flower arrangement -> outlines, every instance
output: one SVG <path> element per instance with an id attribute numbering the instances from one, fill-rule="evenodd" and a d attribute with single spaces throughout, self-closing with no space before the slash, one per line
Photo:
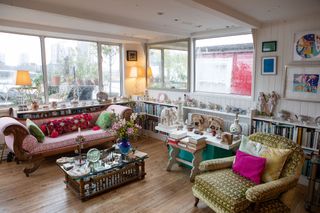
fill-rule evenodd
<path id="1" fill-rule="evenodd" d="M 138 135 L 140 130 L 141 130 L 141 126 L 136 123 L 137 115 L 137 113 L 133 113 L 130 117 L 130 120 L 128 121 L 124 120 L 126 119 L 121 119 L 118 117 L 112 126 L 112 130 L 116 132 L 117 135 L 119 140 L 128 140 L 129 138 L 133 138 Z"/>

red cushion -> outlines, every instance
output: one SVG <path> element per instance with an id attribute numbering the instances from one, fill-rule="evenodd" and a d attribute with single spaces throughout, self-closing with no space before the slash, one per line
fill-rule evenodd
<path id="1" fill-rule="evenodd" d="M 53 136 L 56 137 L 65 133 L 73 132 L 78 130 L 78 128 L 85 129 L 92 128 L 93 125 L 91 124 L 92 116 L 88 114 L 84 114 L 76 115 L 71 117 L 59 119 L 51 120 L 44 124 L 41 129 L 46 129 L 42 131 L 52 138 L 52 134 L 55 130 L 58 134 L 54 133 Z M 45 126 L 46 128 L 43 127 Z"/>
<path id="2" fill-rule="evenodd" d="M 266 162 L 266 158 L 258 157 L 237 150 L 234 164 L 233 165 L 233 171 L 238 174 L 242 176 L 247 178 L 253 182 L 257 184 L 261 184 L 261 177 L 265 167 Z"/>

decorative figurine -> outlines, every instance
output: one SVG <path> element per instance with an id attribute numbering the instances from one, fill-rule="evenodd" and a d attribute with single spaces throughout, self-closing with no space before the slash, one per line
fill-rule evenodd
<path id="1" fill-rule="evenodd" d="M 167 107 L 165 108 L 161 111 L 160 118 L 160 123 L 165 126 L 171 126 L 177 123 L 178 115 L 177 116 L 177 111 L 175 107 L 172 107 L 170 108 Z"/>
<path id="2" fill-rule="evenodd" d="M 241 134 L 242 130 L 242 128 L 240 124 L 239 123 L 238 113 L 237 112 L 236 117 L 233 124 L 231 124 L 230 129 L 230 133 L 236 136 L 239 136 Z"/>
<path id="3" fill-rule="evenodd" d="M 273 115 L 275 111 L 275 109 L 278 99 L 279 96 L 274 92 L 276 91 L 272 91 L 271 96 L 269 98 L 268 102 L 269 116 Z"/>

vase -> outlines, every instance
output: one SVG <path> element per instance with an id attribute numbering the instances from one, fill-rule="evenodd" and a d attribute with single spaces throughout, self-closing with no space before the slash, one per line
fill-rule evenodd
<path id="1" fill-rule="evenodd" d="M 118 142 L 119 149 L 121 153 L 121 154 L 126 155 L 128 154 L 131 148 L 131 145 L 129 141 L 127 140 L 129 139 L 120 139 L 119 144 Z"/>
<path id="2" fill-rule="evenodd" d="M 233 124 L 231 124 L 230 128 L 230 132 L 234 135 L 240 135 L 242 131 L 242 128 L 240 124 L 239 125 L 239 121 L 238 114 L 236 114 L 236 117 Z"/>

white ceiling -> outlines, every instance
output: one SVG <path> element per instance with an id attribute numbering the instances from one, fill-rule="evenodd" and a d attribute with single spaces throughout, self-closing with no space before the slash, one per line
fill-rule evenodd
<path id="1" fill-rule="evenodd" d="M 209 32 L 225 29 L 248 28 L 246 29 L 255 28 L 266 22 L 292 19 L 315 13 L 320 11 L 320 0 L 0 0 L 3 8 L 8 5 L 16 7 L 30 9 L 20 10 L 16 14 L 6 9 L 8 15 L 0 14 L 0 20 L 11 21 L 43 25 L 49 25 L 53 27 L 68 28 L 85 31 L 93 31 L 100 33 L 119 35 L 130 38 L 149 40 L 155 40 L 166 37 L 175 38 L 181 38 L 188 37 L 192 35 L 199 35 Z M 41 11 L 43 13 L 38 13 L 33 10 Z M 31 19 L 30 14 L 38 14 L 33 16 Z M 58 18 L 56 14 L 64 16 Z M 74 18 L 67 21 L 70 16 Z M 159 12 L 164 14 L 159 16 Z M 82 21 L 83 24 L 78 24 Z"/>

